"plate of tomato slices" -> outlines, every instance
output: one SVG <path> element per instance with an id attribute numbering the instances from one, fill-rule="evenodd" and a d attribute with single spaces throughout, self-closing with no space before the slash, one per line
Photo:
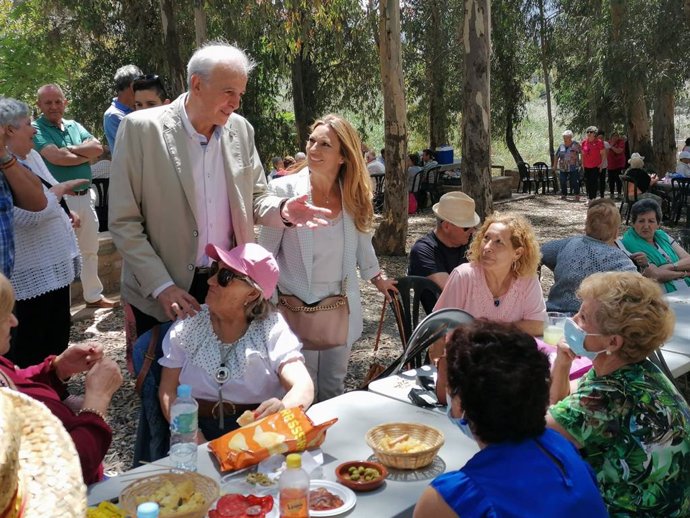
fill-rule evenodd
<path id="1" fill-rule="evenodd" d="M 273 497 L 269 495 L 265 496 L 234 494 L 226 494 L 218 499 L 214 509 L 208 511 L 208 518 L 271 518 L 278 515 L 274 512 L 274 501 Z"/>

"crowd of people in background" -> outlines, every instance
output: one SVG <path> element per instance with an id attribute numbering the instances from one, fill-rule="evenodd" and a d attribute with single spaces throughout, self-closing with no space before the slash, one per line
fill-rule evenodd
<path id="1" fill-rule="evenodd" d="M 91 183 L 96 173 L 110 168 L 109 230 L 123 261 L 121 291 L 135 351 L 156 361 L 155 390 L 143 396 L 135 461 L 153 461 L 166 453 L 160 446 L 170 418 L 170 405 L 179 383 L 189 384 L 200 409 L 201 440 L 215 438 L 237 427 L 237 418 L 246 410 L 258 418 L 295 406 L 307 406 L 342 394 L 352 346 L 364 329 L 359 279 L 370 282 L 389 301 L 398 289 L 381 267 L 372 244 L 374 178 L 385 174 L 384 154 L 366 148 L 350 121 L 330 113 L 313 122 L 304 152 L 273 159 L 267 175 L 254 142 L 254 127 L 236 112 L 255 64 L 243 50 L 215 41 L 196 50 L 187 65 L 187 91 L 171 102 L 161 78 L 128 64 L 114 73 L 114 98 L 102 117 L 108 147 L 78 122 L 64 118 L 68 101 L 60 85 L 45 84 L 36 93 L 41 115 L 32 122 L 28 105 L 0 97 L 0 295 L 0 384 L 45 402 L 73 437 L 86 483 L 98 482 L 113 432 L 106 420 L 112 396 L 123 382 L 120 370 L 98 344 L 70 346 L 70 284 L 79 276 L 87 306 L 109 310 L 120 303 L 105 297 L 98 273 L 98 217 Z M 611 198 L 624 196 L 621 176 L 635 178 L 636 198 L 659 180 L 648 174 L 640 154 L 626 155 L 626 139 L 614 131 L 608 138 L 592 125 L 580 143 L 566 130 L 553 165 L 560 173 L 562 198 L 579 195 L 583 179 L 589 206 L 584 234 L 540 245 L 526 217 L 495 213 L 481 221 L 472 198 L 461 192 L 446 193 L 431 207 L 437 224 L 411 247 L 408 274 L 429 278 L 441 292 L 438 300 L 422 299 L 426 311 L 455 307 L 473 315 L 479 322 L 452 335 L 446 344 L 448 417 L 482 450 L 460 471 L 438 477 L 421 497 L 416 516 L 452 511 L 462 516 L 524 506 L 524 514 L 562 511 L 563 516 L 626 516 L 636 510 L 671 517 L 690 512 L 690 409 L 672 383 L 646 359 L 672 333 L 673 315 L 660 293 L 690 290 L 690 255 L 660 228 L 661 209 L 654 199 L 643 198 L 632 206 L 632 227 L 617 241 L 621 218 Z M 552 369 L 534 341 L 543 331 L 547 308 L 570 315 Z M 431 148 L 406 157 L 409 192 L 414 195 L 417 175 L 437 165 Z M 548 490 L 548 498 L 526 504 L 519 479 L 526 476 Z M 592 358 L 593 369 L 575 386 L 568 377 L 575 356 Z M 554 271 L 555 284 L 545 301 L 539 278 L 540 263 Z M 85 394 L 69 395 L 66 380 L 85 371 Z M 677 175 L 690 172 L 690 148 L 680 153 Z M 496 484 L 494 478 L 511 472 L 510 485 Z M 153 435 L 160 447 L 150 448 Z"/>

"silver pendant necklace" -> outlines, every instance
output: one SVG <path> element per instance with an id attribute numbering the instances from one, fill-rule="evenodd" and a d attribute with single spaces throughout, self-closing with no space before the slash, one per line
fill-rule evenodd
<path id="1" fill-rule="evenodd" d="M 223 387 L 224 383 L 229 379 L 230 372 L 227 366 L 228 357 L 232 351 L 232 346 L 230 346 L 219 343 L 219 350 L 221 362 L 215 373 L 215 379 L 219 386 L 218 391 L 219 413 L 219 426 L 222 430 L 224 427 L 224 416 Z"/>

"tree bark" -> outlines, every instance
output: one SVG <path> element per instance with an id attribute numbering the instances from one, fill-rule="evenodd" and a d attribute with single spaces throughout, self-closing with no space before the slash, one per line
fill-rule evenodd
<path id="1" fill-rule="evenodd" d="M 165 50 L 166 63 L 170 80 L 170 90 L 171 98 L 175 98 L 186 90 L 185 77 L 185 65 L 181 60 L 179 40 L 177 25 L 174 13 L 174 0 L 159 0 L 163 39 L 163 43 Z"/>
<path id="2" fill-rule="evenodd" d="M 539 19 L 540 25 L 539 34 L 540 32 L 541 62 L 544 79 L 547 110 L 548 130 L 549 144 L 550 164 L 554 164 L 554 157 L 555 153 L 554 148 L 553 121 L 551 98 L 551 86 L 549 66 L 549 52 L 546 31 L 546 20 L 544 8 L 544 0 L 539 1 L 540 18 Z M 512 126 L 510 129 L 512 138 Z M 510 144 L 508 146 L 510 150 Z"/>
<path id="3" fill-rule="evenodd" d="M 524 161 L 518 149 L 514 139 L 514 134 L 513 119 L 511 115 L 507 113 L 506 118 L 506 130 L 505 137 L 506 145 L 514 160 L 516 164 Z M 552 160 L 553 163 L 553 157 Z"/>
<path id="4" fill-rule="evenodd" d="M 464 81 L 464 100 L 462 130 L 462 190 L 475 200 L 477 213 L 483 218 L 492 212 L 491 164 L 490 113 L 490 45 L 491 39 L 490 0 L 464 0 L 464 20 L 463 37 L 465 54 Z"/>
<path id="5" fill-rule="evenodd" d="M 377 254 L 388 255 L 406 255 L 405 247 L 408 226 L 407 221 L 408 199 L 407 176 L 405 164 L 407 137 L 406 106 L 404 92 L 400 30 L 400 0 L 380 0 L 380 43 L 379 52 L 384 101 L 385 161 L 386 172 L 383 217 L 373 238 L 373 244 Z"/>
<path id="6" fill-rule="evenodd" d="M 205 8 L 205 0 L 194 0 L 194 15 L 195 37 L 197 48 L 203 45 L 203 44 L 207 39 L 207 18 Z"/>
<path id="7" fill-rule="evenodd" d="M 653 162 L 653 151 L 650 136 L 650 126 L 649 115 L 645 98 L 644 93 L 643 85 L 635 81 L 634 77 L 631 77 L 627 83 L 625 90 L 626 105 L 629 148 L 631 152 L 637 152 L 644 156 L 647 162 Z"/>
<path id="8" fill-rule="evenodd" d="M 300 147 L 305 145 L 309 134 L 309 128 L 307 120 L 307 109 L 304 97 L 304 89 L 302 69 L 302 50 L 295 57 L 291 67 L 293 102 L 293 106 L 298 139 Z"/>
<path id="9" fill-rule="evenodd" d="M 653 130 L 654 138 L 653 142 L 655 171 L 662 178 L 666 172 L 671 172 L 675 171 L 676 159 L 676 149 L 674 119 L 675 95 L 673 85 L 662 83 L 658 88 L 655 96 L 653 120 Z"/>
<path id="10" fill-rule="evenodd" d="M 429 101 L 429 144 L 431 149 L 448 144 L 447 131 L 447 106 L 444 93 L 445 89 L 446 73 L 442 64 L 443 60 L 447 58 L 444 54 L 444 39 L 449 36 L 440 30 L 431 30 L 427 32 L 430 39 L 431 60 L 427 64 L 427 73 L 430 94 Z M 442 17 L 446 11 L 444 3 L 438 0 L 432 0 L 430 7 L 432 28 L 440 28 L 442 24 Z"/>

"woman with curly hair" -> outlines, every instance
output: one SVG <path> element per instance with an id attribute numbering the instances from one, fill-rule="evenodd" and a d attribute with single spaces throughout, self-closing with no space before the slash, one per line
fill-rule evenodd
<path id="1" fill-rule="evenodd" d="M 537 274 L 537 267 L 540 261 L 540 250 L 532 227 L 523 216 L 496 213 L 486 219 L 480 230 L 474 234 L 468 254 L 469 262 L 456 267 L 451 274 L 434 310 L 450 307 L 463 310 L 478 318 L 485 318 L 501 322 L 515 323 L 521 330 L 535 336 L 542 335 L 546 309 L 542 291 Z"/>
<path id="2" fill-rule="evenodd" d="M 487 321 L 479 321 L 455 331 L 446 347 L 448 416 L 462 433 L 477 443 L 480 449 L 460 470 L 446 473 L 436 478 L 421 496 L 414 513 L 415 518 L 522 516 L 536 518 L 558 516 L 564 518 L 603 518 L 608 516 L 592 472 L 573 446 L 559 434 L 546 428 L 545 415 L 549 397 L 549 359 L 535 347 L 533 337 L 511 326 Z"/>
<path id="3" fill-rule="evenodd" d="M 273 228 L 264 226 L 261 231 L 259 242 L 275 256 L 281 272 L 278 286 L 281 295 L 293 295 L 307 305 L 313 305 L 330 296 L 346 294 L 349 307 L 347 339 L 343 343 L 325 350 L 307 350 L 310 345 L 304 344 L 303 352 L 307 367 L 314 382 L 316 401 L 321 401 L 342 394 L 352 344 L 361 336 L 363 325 L 357 267 L 362 278 L 371 281 L 382 294 L 386 295 L 388 289 L 395 290 L 394 281 L 388 280 L 383 275 L 373 248 L 370 234 L 373 218 L 372 194 L 369 176 L 362 154 L 360 138 L 351 124 L 340 116 L 330 114 L 315 122 L 306 146 L 307 166 L 295 174 L 274 180 L 269 185 L 270 193 L 283 197 L 308 195 L 308 202 L 316 206 L 328 209 L 327 225 L 315 228 L 297 227 Z"/>
<path id="4" fill-rule="evenodd" d="M 546 425 L 562 434 L 579 448 L 596 473 L 598 483 L 611 517 L 643 516 L 672 518 L 690 515 L 690 408 L 673 384 L 647 357 L 664 343 L 674 330 L 674 316 L 656 282 L 631 272 L 594 273 L 583 281 L 578 291 L 582 304 L 576 316 L 566 321 L 565 338 L 559 343 L 557 356 L 552 369 L 551 406 Z M 593 368 L 572 389 L 569 380 L 570 365 L 577 354 L 592 359 Z"/>

